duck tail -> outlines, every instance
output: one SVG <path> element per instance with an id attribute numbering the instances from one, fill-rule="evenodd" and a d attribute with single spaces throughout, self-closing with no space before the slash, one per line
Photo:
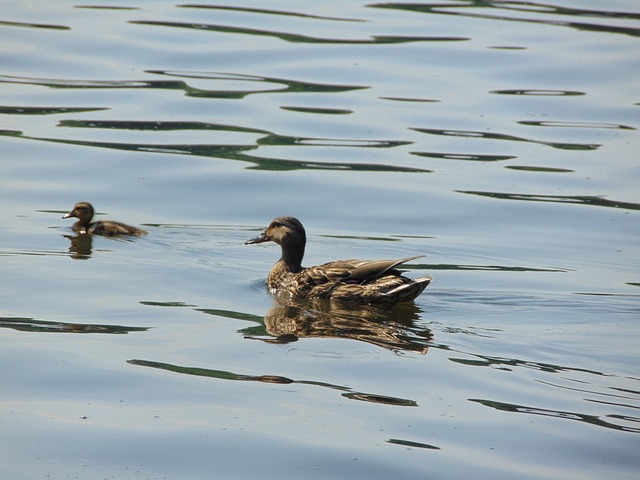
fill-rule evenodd
<path id="1" fill-rule="evenodd" d="M 430 283 L 432 279 L 431 275 L 425 275 L 425 276 L 414 279 L 410 282 L 401 285 L 385 293 L 386 296 L 394 298 L 394 302 L 398 302 L 411 301 L 421 294 Z"/>

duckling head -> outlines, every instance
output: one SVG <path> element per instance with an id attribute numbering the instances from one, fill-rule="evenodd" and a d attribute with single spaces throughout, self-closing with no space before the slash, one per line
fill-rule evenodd
<path id="1" fill-rule="evenodd" d="M 82 223 L 87 223 L 93 218 L 94 214 L 94 208 L 90 203 L 86 202 L 78 202 L 71 211 L 63 216 L 62 218 L 66 218 L 75 217 L 79 219 Z"/>

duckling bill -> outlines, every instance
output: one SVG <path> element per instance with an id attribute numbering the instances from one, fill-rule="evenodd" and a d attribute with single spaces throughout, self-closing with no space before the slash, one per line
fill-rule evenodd
<path id="1" fill-rule="evenodd" d="M 323 298 L 371 304 L 379 303 L 390 304 L 411 301 L 421 294 L 433 278 L 429 275 L 414 279 L 403 276 L 397 266 L 422 256 L 392 260 L 363 260 L 357 259 L 333 261 L 317 266 L 305 268 L 302 264 L 306 243 L 306 232 L 300 221 L 292 216 L 285 216 L 274 219 L 260 235 L 245 242 L 246 245 L 273 241 L 281 246 L 282 254 L 280 260 L 273 266 L 266 280 L 272 293 L 285 292 L 293 298 Z"/>
<path id="2" fill-rule="evenodd" d="M 79 219 L 73 224 L 72 229 L 81 234 L 93 234 L 107 236 L 129 235 L 140 236 L 147 234 L 147 231 L 116 221 L 106 220 L 91 222 L 94 215 L 94 208 L 89 202 L 78 202 L 71 211 L 61 218 L 67 218 L 74 217 Z"/>

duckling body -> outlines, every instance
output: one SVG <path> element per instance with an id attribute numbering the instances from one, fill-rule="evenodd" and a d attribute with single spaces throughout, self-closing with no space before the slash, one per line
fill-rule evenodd
<path id="1" fill-rule="evenodd" d="M 251 244 L 272 241 L 280 245 L 282 250 L 282 256 L 269 273 L 267 283 L 273 293 L 286 293 L 295 298 L 325 298 L 362 303 L 385 303 L 390 304 L 414 300 L 432 282 L 429 275 L 416 279 L 405 277 L 395 267 L 421 256 L 392 260 L 365 260 L 355 259 L 334 261 L 305 269 L 301 264 L 306 244 L 306 233 L 300 221 L 293 217 L 284 216 L 274 219 L 268 227 L 258 236 L 244 243 Z"/>
<path id="2" fill-rule="evenodd" d="M 89 202 L 78 202 L 71 211 L 61 218 L 68 218 L 73 217 L 78 218 L 77 222 L 73 224 L 72 229 L 77 232 L 83 234 L 93 234 L 107 236 L 127 235 L 140 236 L 145 235 L 147 232 L 143 230 L 123 223 L 110 220 L 97 221 L 92 223 L 91 221 L 94 215 L 94 208 Z"/>

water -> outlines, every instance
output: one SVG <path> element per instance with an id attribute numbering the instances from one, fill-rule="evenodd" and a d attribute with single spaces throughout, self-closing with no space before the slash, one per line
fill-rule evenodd
<path id="1" fill-rule="evenodd" d="M 4 2 L 0 19 L 1 278 L 1 456 L 4 475 L 13 478 L 463 478 L 635 478 L 640 465 L 638 352 L 639 278 L 638 43 L 640 11 L 635 1 L 554 1 L 550 3 L 433 2 L 429 3 L 281 2 L 230 4 Z M 387 309 L 278 304 L 267 293 L 263 283 L 278 254 L 277 246 L 243 244 L 282 213 L 300 217 L 308 232 L 306 266 L 340 258 L 399 258 L 425 254 L 408 265 L 408 276 L 433 275 L 434 282 L 414 303 Z M 92 201 L 100 216 L 143 226 L 150 235 L 133 239 L 76 239 L 63 215 L 79 200 Z"/>

